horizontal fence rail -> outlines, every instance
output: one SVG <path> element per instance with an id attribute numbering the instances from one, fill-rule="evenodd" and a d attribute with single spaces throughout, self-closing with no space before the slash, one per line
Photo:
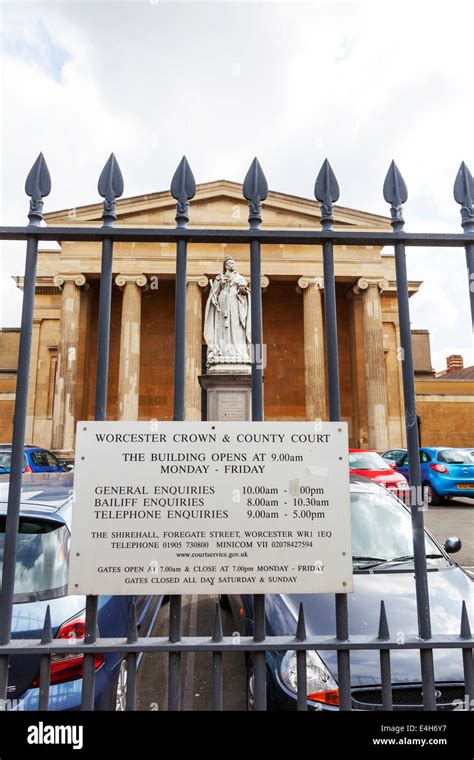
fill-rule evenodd
<path id="1" fill-rule="evenodd" d="M 260 230 L 268 185 L 257 158 L 252 162 L 243 184 L 243 194 L 249 205 L 249 229 L 188 229 L 189 205 L 197 187 L 186 157 L 182 158 L 171 183 L 171 195 L 176 201 L 176 228 L 115 227 L 117 199 L 123 194 L 124 182 L 116 158 L 112 153 L 99 178 L 98 191 L 104 200 L 101 227 L 40 227 L 44 197 L 50 193 L 51 181 L 44 157 L 40 153 L 28 176 L 25 188 L 30 199 L 29 226 L 0 226 L 0 240 L 24 240 L 27 246 L 9 494 L 0 603 L 0 701 L 7 698 L 9 656 L 40 655 L 38 708 L 50 708 L 50 667 L 53 654 L 83 654 L 82 710 L 94 710 L 95 682 L 95 660 L 97 653 L 122 653 L 127 662 L 128 678 L 125 710 L 136 710 L 137 657 L 142 653 L 168 653 L 168 710 L 181 710 L 182 653 L 212 653 L 212 709 L 223 710 L 223 654 L 251 652 L 254 669 L 254 709 L 266 710 L 266 652 L 297 652 L 297 710 L 308 710 L 305 651 L 337 651 L 337 677 L 340 710 L 352 710 L 353 704 L 349 654 L 355 651 L 379 651 L 380 667 L 381 709 L 394 710 L 393 696 L 400 683 L 391 683 L 391 652 L 416 650 L 420 653 L 422 706 L 426 710 L 437 709 L 433 651 L 452 649 L 462 652 L 464 688 L 468 705 L 474 698 L 473 640 L 465 600 L 460 610 L 459 635 L 432 635 L 424 536 L 424 523 L 419 455 L 405 247 L 465 248 L 471 311 L 474 323 L 474 179 L 463 162 L 454 181 L 454 198 L 461 207 L 462 233 L 409 233 L 404 230 L 403 207 L 408 197 L 407 187 L 395 163 L 391 164 L 383 186 L 384 199 L 390 206 L 392 232 L 334 230 L 334 205 L 339 197 L 339 185 L 327 159 L 316 178 L 314 193 L 321 206 L 321 230 Z M 307 635 L 304 606 L 300 605 L 294 636 L 267 635 L 265 595 L 253 595 L 253 636 L 224 636 L 219 604 L 210 636 L 182 637 L 182 597 L 170 596 L 169 636 L 140 638 L 133 604 L 126 638 L 100 638 L 97 626 L 98 596 L 87 596 L 84 641 L 53 639 L 49 606 L 46 611 L 41 639 L 11 639 L 16 544 L 20 512 L 22 472 L 38 242 L 51 241 L 102 242 L 95 411 L 95 420 L 106 420 L 113 254 L 114 242 L 176 243 L 174 378 L 173 420 L 184 420 L 187 244 L 191 243 L 248 244 L 251 274 L 253 364 L 252 369 L 252 421 L 263 420 L 262 368 L 259 359 L 262 354 L 261 246 L 276 244 L 317 245 L 323 247 L 324 298 L 330 421 L 340 420 L 339 370 L 334 259 L 334 245 L 393 247 L 395 256 L 405 415 L 410 478 L 414 493 L 411 506 L 418 630 L 400 639 L 391 637 L 384 602 L 380 601 L 379 628 L 374 635 L 351 635 L 346 594 L 335 594 L 335 636 Z"/>
<path id="2" fill-rule="evenodd" d="M 332 242 L 339 245 L 393 246 L 397 241 L 413 247 L 464 247 L 470 242 L 474 242 L 474 233 L 413 233 L 403 232 L 397 233 L 387 232 L 295 230 L 271 230 L 207 229 L 203 228 L 181 229 L 163 229 L 124 227 L 106 229 L 95 227 L 44 227 L 38 228 L 5 226 L 0 228 L 0 240 L 26 240 L 30 237 L 39 241 L 84 241 L 97 242 L 107 238 L 115 242 L 164 242 L 175 243 L 181 240 L 193 243 L 250 243 L 255 240 L 265 244 L 284 244 L 319 245 L 325 242 Z"/>

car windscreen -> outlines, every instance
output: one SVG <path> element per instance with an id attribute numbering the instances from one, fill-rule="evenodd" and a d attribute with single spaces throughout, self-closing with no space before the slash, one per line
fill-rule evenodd
<path id="1" fill-rule="evenodd" d="M 26 517 L 20 518 L 16 557 L 14 592 L 14 601 L 18 603 L 50 599 L 65 595 L 67 591 L 69 539 L 70 535 L 66 526 L 59 522 Z M 3 566 L 6 518 L 1 514 L 0 519 L 0 583 Z"/>
<path id="2" fill-rule="evenodd" d="M 380 489 L 381 493 L 357 492 L 351 494 L 352 540 L 352 555 L 360 559 L 354 560 L 354 567 L 370 564 L 371 559 L 390 560 L 413 555 L 413 546 L 411 516 L 406 508 L 394 497 Z M 440 554 L 440 550 L 425 532 L 426 554 Z M 446 558 L 441 561 L 446 565 Z"/>
<path id="3" fill-rule="evenodd" d="M 445 463 L 458 464 L 472 464 L 472 458 L 469 452 L 461 449 L 445 449 L 447 450 L 439 451 L 437 457 L 438 461 Z"/>
<path id="4" fill-rule="evenodd" d="M 359 470 L 391 470 L 391 468 L 377 452 L 349 452 L 349 463 L 350 469 Z"/>

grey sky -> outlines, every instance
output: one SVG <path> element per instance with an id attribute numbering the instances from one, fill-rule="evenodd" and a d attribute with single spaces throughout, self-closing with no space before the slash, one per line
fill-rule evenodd
<path id="1" fill-rule="evenodd" d="M 198 183 L 220 178 L 242 181 L 253 155 L 258 155 L 272 190 L 312 197 L 315 175 L 327 155 L 339 179 L 342 205 L 387 214 L 381 188 L 390 160 L 395 158 L 408 185 L 407 230 L 460 230 L 459 208 L 452 198 L 452 186 L 461 159 L 474 169 L 474 107 L 472 77 L 472 4 L 453 2 L 438 7 L 433 4 L 354 3 L 158 2 L 2 3 L 0 8 L 3 18 L 1 156 L 2 223 L 24 223 L 28 204 L 23 192 L 25 177 L 39 150 L 45 153 L 54 187 L 44 206 L 46 211 L 97 201 L 97 176 L 112 149 L 117 155 L 125 180 L 125 196 L 166 189 L 181 156 L 186 153 Z M 420 292 L 411 301 L 413 327 L 431 329 L 434 367 L 443 368 L 446 354 L 459 351 L 473 364 L 465 259 L 463 250 L 409 250 L 409 277 L 425 280 Z M 7 275 L 21 273 L 24 257 L 22 245 L 7 244 L 1 258 L 0 325 L 18 324 L 20 298 Z"/>

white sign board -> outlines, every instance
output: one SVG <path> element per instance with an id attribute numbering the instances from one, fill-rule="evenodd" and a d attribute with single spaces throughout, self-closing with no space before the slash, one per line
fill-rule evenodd
<path id="1" fill-rule="evenodd" d="M 77 430 L 73 513 L 69 579 L 69 594 L 323 593 L 352 591 L 352 565 L 347 425 L 343 423 L 277 422 L 79 422 Z"/>

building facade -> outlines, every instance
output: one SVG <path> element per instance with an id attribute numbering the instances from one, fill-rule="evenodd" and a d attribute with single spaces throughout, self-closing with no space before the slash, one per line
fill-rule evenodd
<path id="1" fill-rule="evenodd" d="M 93 418 L 96 361 L 101 243 L 63 242 L 57 250 L 42 250 L 39 254 L 34 319 L 27 431 L 27 440 L 67 455 L 73 453 L 75 422 Z M 405 444 L 400 346 L 394 255 L 369 246 L 335 246 L 335 261 L 342 418 L 349 423 L 350 446 L 381 449 Z M 175 244 L 115 243 L 108 399 L 108 419 L 168 420 L 172 418 Z M 324 286 L 321 246 L 274 245 L 262 245 L 263 341 L 265 345 L 264 402 L 266 420 L 300 420 L 327 419 L 327 376 L 325 363 Z M 248 278 L 250 270 L 248 245 L 188 244 L 186 380 L 186 419 L 199 421 L 205 413 L 198 377 L 204 370 L 203 317 L 210 279 L 221 271 L 224 257 L 232 254 L 241 273 Z M 247 228 L 248 209 L 240 184 L 223 180 L 199 185 L 190 207 L 190 227 Z M 320 229 L 320 210 L 318 202 L 271 191 L 262 209 L 265 229 Z M 117 207 L 117 225 L 174 228 L 175 202 L 167 191 L 120 200 Z M 384 217 L 335 206 L 335 230 L 390 230 L 390 220 Z M 46 224 L 68 226 L 101 226 L 102 204 L 45 214 Z M 417 292 L 420 282 L 409 282 L 410 295 Z"/>

